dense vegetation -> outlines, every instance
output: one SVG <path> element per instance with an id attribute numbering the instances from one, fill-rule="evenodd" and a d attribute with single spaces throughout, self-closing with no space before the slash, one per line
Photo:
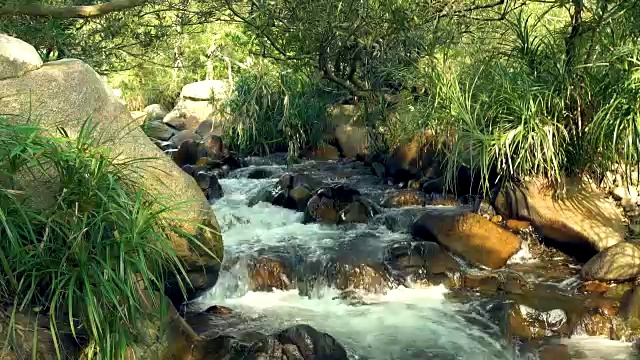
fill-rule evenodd
<path id="1" fill-rule="evenodd" d="M 376 136 L 375 149 L 384 153 L 426 131 L 436 136 L 450 181 L 462 164 L 478 171 L 489 189 L 489 173 L 495 171 L 507 180 L 540 175 L 558 183 L 564 173 L 586 173 L 598 176 L 621 165 L 631 179 L 631 166 L 640 162 L 640 4 L 626 0 L 179 0 L 0 0 L 0 30 L 32 43 L 45 61 L 71 57 L 86 61 L 122 91 L 131 111 L 156 102 L 171 107 L 184 84 L 202 79 L 229 79 L 236 89 L 224 108 L 230 113 L 225 140 L 231 148 L 245 154 L 287 150 L 297 153 L 326 141 L 327 105 L 345 101 L 362 107 L 364 122 Z M 103 359 L 120 358 L 139 333 L 138 328 L 149 315 L 139 300 L 140 289 L 162 290 L 165 274 L 185 272 L 167 243 L 172 227 L 161 219 L 169 209 L 130 181 L 128 164 L 119 164 L 93 143 L 90 125 L 78 140 L 45 136 L 36 125 L 15 126 L 1 120 L 0 131 L 0 304 L 11 304 L 14 312 L 38 309 L 49 316 L 55 333 L 56 324 L 68 322 L 73 332 L 89 339 L 96 356 Z M 52 196 L 51 206 L 38 207 L 16 185 L 30 175 L 55 173 L 63 187 L 50 189 Z"/>
<path id="2" fill-rule="evenodd" d="M 167 273 L 185 274 L 182 265 L 169 244 L 170 233 L 180 231 L 168 223 L 166 213 L 171 210 L 135 183 L 131 162 L 118 162 L 96 144 L 92 124 L 88 123 L 76 140 L 69 139 L 62 128 L 58 137 L 47 136 L 36 124 L 15 125 L 0 117 L 0 259 L 0 320 L 4 309 L 11 309 L 5 316 L 14 319 L 18 313 L 36 313 L 48 320 L 59 357 L 63 351 L 63 337 L 72 337 L 88 348 L 87 358 L 123 359 L 128 346 L 145 341 L 139 326 L 166 313 L 163 290 Z M 0 339 L 3 345 L 14 343 L 14 331 L 24 335 L 24 324 L 12 323 L 8 333 L 4 323 L 0 327 L 8 337 Z M 42 179 L 56 179 L 54 183 Z M 140 301 L 146 297 L 150 303 Z"/>
<path id="3" fill-rule="evenodd" d="M 304 147 L 320 143 L 326 105 L 349 96 L 364 108 L 367 123 L 383 135 L 382 148 L 397 144 L 427 129 L 452 140 L 441 144 L 451 170 L 463 164 L 479 169 L 485 176 L 493 166 L 506 179 L 540 174 L 557 181 L 564 172 L 592 172 L 599 175 L 616 165 L 637 163 L 640 140 L 640 123 L 638 117 L 638 63 L 640 7 L 635 2 L 594 0 L 516 1 L 476 1 L 454 0 L 426 1 L 381 0 L 209 1 L 127 1 L 131 7 L 84 19 L 71 12 L 40 17 L 8 2 L 0 30 L 18 35 L 36 45 L 45 59 L 80 56 L 109 77 L 115 87 L 122 88 L 132 109 L 156 102 L 170 105 L 184 83 L 202 78 L 233 78 L 237 91 L 229 106 L 234 120 L 228 134 L 236 148 L 244 152 L 274 150 L 289 146 Z M 58 9 L 73 2 L 49 1 Z"/>

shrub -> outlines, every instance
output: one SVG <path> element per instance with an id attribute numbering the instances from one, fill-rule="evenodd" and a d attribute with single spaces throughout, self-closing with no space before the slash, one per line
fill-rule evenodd
<path id="1" fill-rule="evenodd" d="M 225 123 L 225 133 L 227 141 L 231 148 L 245 155 L 262 155 L 277 151 L 289 150 L 292 156 L 298 156 L 300 151 L 307 147 L 319 145 L 322 141 L 326 126 L 326 107 L 337 98 L 337 94 L 322 87 L 319 81 L 304 74 L 289 70 L 284 71 L 266 61 L 259 61 L 250 69 L 243 71 L 237 78 L 233 95 L 226 103 L 230 118 Z"/>
<path id="2" fill-rule="evenodd" d="M 171 209 L 161 203 L 133 181 L 134 161 L 120 162 L 113 159 L 108 152 L 97 146 L 92 124 L 88 122 L 76 139 L 72 141 L 61 128 L 59 137 L 48 137 L 34 124 L 15 125 L 0 117 L 0 239 L 0 266 L 0 303 L 12 304 L 15 312 L 40 308 L 40 312 L 49 316 L 52 334 L 60 357 L 60 335 L 57 324 L 69 324 L 75 337 L 88 337 L 90 342 L 87 351 L 88 358 L 123 359 L 127 347 L 141 340 L 139 325 L 153 315 L 142 303 L 141 290 L 151 290 L 151 308 L 160 309 L 160 316 L 165 315 L 163 289 L 165 278 L 169 273 L 185 274 L 183 267 L 169 243 L 170 232 L 181 233 L 166 220 L 166 215 Z M 43 192 L 37 194 L 26 193 L 20 189 L 20 182 L 55 178 L 55 186 L 41 182 Z M 48 192 L 52 195 L 52 202 L 44 201 Z"/>

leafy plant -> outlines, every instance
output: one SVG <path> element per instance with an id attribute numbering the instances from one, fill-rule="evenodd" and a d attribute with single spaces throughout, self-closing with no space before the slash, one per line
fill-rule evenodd
<path id="1" fill-rule="evenodd" d="M 68 324 L 75 339 L 89 338 L 90 344 L 86 353 L 88 358 L 107 359 L 124 359 L 127 348 L 144 341 L 147 330 L 139 327 L 151 317 L 165 314 L 163 290 L 166 276 L 172 272 L 184 278 L 185 269 L 169 243 L 172 233 L 187 237 L 170 220 L 168 213 L 175 208 L 164 205 L 136 183 L 135 163 L 144 160 L 115 161 L 105 149 L 97 146 L 93 123 L 88 121 L 74 141 L 60 128 L 61 137 L 49 137 L 35 124 L 15 125 L 0 117 L 0 237 L 3 241 L 0 245 L 0 303 L 13 304 L 14 311 L 29 311 L 37 309 L 48 317 L 58 356 L 62 357 L 59 324 Z M 142 292 L 148 292 L 151 304 L 143 304 Z M 28 184 L 29 192 L 23 189 L 20 184 Z M 179 280 L 182 290 L 185 284 Z M 42 179 L 53 179 L 50 183 Z"/>

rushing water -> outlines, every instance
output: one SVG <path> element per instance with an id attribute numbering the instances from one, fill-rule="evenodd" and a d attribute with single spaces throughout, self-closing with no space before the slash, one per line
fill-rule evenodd
<path id="1" fill-rule="evenodd" d="M 244 321 L 228 325 L 231 331 L 259 331 L 269 333 L 297 323 L 306 323 L 337 338 L 347 349 L 351 359 L 536 359 L 536 356 L 518 354 L 513 345 L 507 344 L 481 305 L 456 303 L 445 299 L 447 290 L 440 286 L 423 289 L 398 288 L 383 295 L 368 295 L 366 306 L 353 306 L 334 299 L 338 292 L 326 287 L 308 297 L 301 297 L 297 291 L 247 292 L 247 269 L 240 263 L 222 272 L 215 288 L 196 301 L 195 306 L 203 309 L 214 304 L 226 306 L 241 314 Z M 275 254 L 303 262 L 347 254 L 364 259 L 377 259 L 388 242 L 410 238 L 407 234 L 391 232 L 377 220 L 368 225 L 341 227 L 301 223 L 302 214 L 265 203 L 259 203 L 252 207 L 247 206 L 248 200 L 262 188 L 276 180 L 272 179 L 256 180 L 243 178 L 246 168 L 228 179 L 220 180 L 226 195 L 213 205 L 224 236 L 226 260 L 261 254 Z M 629 359 L 629 344 L 589 338 L 577 338 L 568 342 L 575 359 Z M 380 188 L 360 185 L 359 189 L 372 197 L 379 196 Z M 526 247 L 512 261 L 528 261 L 531 257 Z M 272 167 L 276 174 L 284 171 L 284 167 Z"/>

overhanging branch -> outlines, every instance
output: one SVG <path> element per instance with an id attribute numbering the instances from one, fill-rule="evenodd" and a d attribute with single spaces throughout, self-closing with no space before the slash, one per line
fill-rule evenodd
<path id="1" fill-rule="evenodd" d="M 110 13 L 124 10 L 144 5 L 149 0 L 113 0 L 105 3 L 90 5 L 66 6 L 55 6 L 39 4 L 25 5 L 9 5 L 0 7 L 0 16 L 5 15 L 23 15 L 33 17 L 44 17 L 64 19 L 65 18 L 91 18 L 103 16 Z"/>

